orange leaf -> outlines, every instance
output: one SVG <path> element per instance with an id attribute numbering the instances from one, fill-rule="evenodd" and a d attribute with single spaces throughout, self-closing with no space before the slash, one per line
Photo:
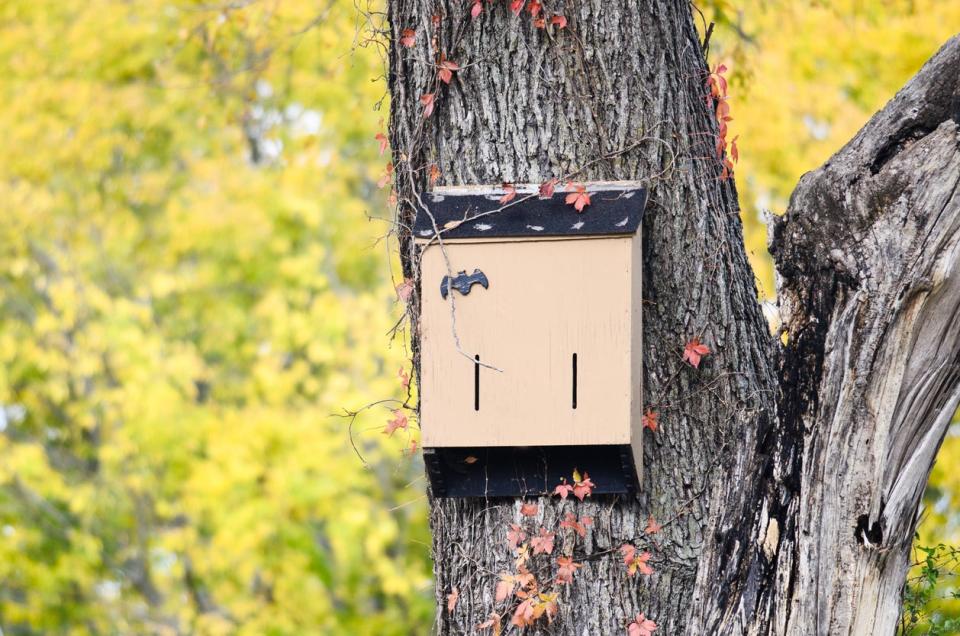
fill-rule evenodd
<path id="1" fill-rule="evenodd" d="M 402 429 L 407 430 L 408 426 L 408 419 L 405 413 L 399 409 L 393 409 L 392 413 L 394 417 L 388 421 L 384 429 L 383 433 L 390 436 L 398 429 Z"/>
<path id="2" fill-rule="evenodd" d="M 420 96 L 420 101 L 424 108 L 423 115 L 424 118 L 428 118 L 432 113 L 434 109 L 435 103 L 435 93 L 426 93 Z"/>
<path id="3" fill-rule="evenodd" d="M 523 503 L 520 508 L 520 514 L 524 516 L 533 516 L 537 515 L 539 509 L 537 503 Z"/>
<path id="4" fill-rule="evenodd" d="M 587 473 L 584 474 L 582 479 L 577 479 L 578 474 L 575 470 L 574 474 L 575 476 L 575 482 L 573 486 L 572 494 L 577 497 L 582 502 L 586 496 L 590 496 L 595 485 L 589 477 Z"/>
<path id="5" fill-rule="evenodd" d="M 511 0 L 510 9 L 515 15 L 519 15 L 523 8 L 525 0 Z"/>
<path id="6" fill-rule="evenodd" d="M 441 176 L 441 172 L 438 166 L 435 163 L 430 165 L 429 172 L 429 180 L 431 185 L 435 185 Z"/>
<path id="7" fill-rule="evenodd" d="M 493 628 L 493 632 L 494 636 L 499 636 L 501 633 L 501 616 L 495 612 L 491 612 L 487 620 L 477 625 L 476 629 L 480 630 L 484 629 Z"/>
<path id="8" fill-rule="evenodd" d="M 506 193 L 499 199 L 499 204 L 503 205 L 510 202 L 516 197 L 517 193 L 515 188 L 512 184 L 508 183 L 503 183 L 502 187 Z"/>
<path id="9" fill-rule="evenodd" d="M 643 428 L 649 428 L 653 432 L 657 431 L 658 421 L 658 413 L 648 408 L 642 418 L 642 424 Z"/>
<path id="10" fill-rule="evenodd" d="M 444 83 L 449 84 L 453 76 L 453 72 L 459 70 L 459 66 L 454 62 L 446 59 L 445 55 L 441 53 L 441 59 L 438 66 L 439 66 L 438 76 Z"/>
<path id="11" fill-rule="evenodd" d="M 705 345 L 701 344 L 698 338 L 693 338 L 688 342 L 686 343 L 683 355 L 683 360 L 689 362 L 694 368 L 698 368 L 702 357 L 711 353 L 711 350 Z"/>
<path id="12" fill-rule="evenodd" d="M 550 23 L 556 26 L 560 29 L 566 28 L 567 24 L 567 18 L 562 15 L 555 15 L 551 17 Z"/>
<path id="13" fill-rule="evenodd" d="M 552 178 L 542 183 L 539 187 L 539 194 L 540 198 L 549 198 L 553 196 L 557 180 Z"/>
<path id="14" fill-rule="evenodd" d="M 586 516 L 582 517 L 579 522 L 573 512 L 567 512 L 564 519 L 559 525 L 562 528 L 572 529 L 582 538 L 586 536 L 586 525 L 592 525 L 592 517 Z"/>
<path id="15" fill-rule="evenodd" d="M 651 514 L 648 519 L 648 523 L 645 529 L 645 534 L 656 534 L 661 530 L 662 526 L 656 522 L 655 518 Z"/>
<path id="16" fill-rule="evenodd" d="M 507 534 L 507 541 L 513 550 L 516 550 L 519 544 L 526 539 L 526 535 L 518 524 L 511 524 Z"/>
<path id="17" fill-rule="evenodd" d="M 531 538 L 530 544 L 534 555 L 541 554 L 551 554 L 554 547 L 554 543 L 555 533 L 549 532 L 541 526 L 539 536 Z"/>
<path id="18" fill-rule="evenodd" d="M 514 591 L 516 584 L 515 577 L 508 575 L 501 575 L 501 577 L 497 584 L 495 591 L 495 600 L 498 602 L 502 601 L 509 597 Z"/>
<path id="19" fill-rule="evenodd" d="M 386 149 L 388 145 L 388 140 L 386 136 L 382 133 L 377 133 L 375 136 L 375 140 L 379 141 L 379 154 L 382 156 Z"/>
<path id="20" fill-rule="evenodd" d="M 558 557 L 557 562 L 558 568 L 557 573 L 556 582 L 562 584 L 567 584 L 572 583 L 574 574 L 576 570 L 582 567 L 582 564 L 574 563 L 571 557 Z"/>
<path id="21" fill-rule="evenodd" d="M 553 494 L 560 496 L 564 501 L 573 491 L 573 486 L 566 483 L 566 478 L 561 478 L 562 482 L 554 489 Z"/>
<path id="22" fill-rule="evenodd" d="M 396 292 L 399 299 L 403 302 L 408 302 L 413 292 L 414 288 L 413 280 L 405 279 L 403 282 L 396 286 Z"/>
<path id="23" fill-rule="evenodd" d="M 416 35 L 416 31 L 410 28 L 406 28 L 401 32 L 401 36 L 400 41 L 401 45 L 407 48 L 412 48 L 415 44 Z"/>
<path id="24" fill-rule="evenodd" d="M 460 593 L 458 587 L 454 587 L 451 593 L 447 597 L 447 605 L 448 613 L 452 613 L 456 607 L 459 597 Z"/>
<path id="25" fill-rule="evenodd" d="M 581 184 L 569 184 L 574 188 L 574 192 L 569 193 L 566 197 L 565 202 L 569 205 L 573 205 L 577 212 L 582 212 L 584 208 L 591 203 L 590 194 L 586 192 L 585 186 Z"/>
<path id="26" fill-rule="evenodd" d="M 378 188 L 382 188 L 388 184 L 392 179 L 394 168 L 392 163 L 388 162 L 385 167 L 385 172 L 378 181 Z"/>
<path id="27" fill-rule="evenodd" d="M 653 621 L 646 618 L 643 613 L 638 613 L 633 620 L 628 626 L 628 636 L 652 636 L 653 632 L 657 629 L 657 624 Z"/>

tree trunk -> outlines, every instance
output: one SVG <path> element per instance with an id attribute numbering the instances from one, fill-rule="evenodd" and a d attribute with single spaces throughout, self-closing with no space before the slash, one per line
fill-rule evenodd
<path id="1" fill-rule="evenodd" d="M 536 29 L 528 12 L 516 18 L 505 1 L 485 2 L 474 20 L 468 0 L 389 0 L 391 140 L 395 165 L 399 237 L 405 276 L 416 280 L 415 251 L 407 229 L 435 164 L 439 169 L 438 185 L 540 183 L 550 178 L 641 181 L 651 192 L 643 227 L 645 401 L 661 415 L 658 431 L 645 431 L 643 490 L 636 498 L 541 499 L 531 528 L 555 528 L 568 512 L 595 519 L 584 540 L 558 533 L 557 549 L 583 565 L 570 585 L 560 585 L 559 616 L 525 633 L 622 634 L 639 611 L 658 622 L 660 633 L 890 633 L 895 623 L 917 507 L 933 458 L 958 397 L 960 275 L 953 269 L 959 254 L 957 126 L 949 120 L 960 45 L 955 39 L 858 137 L 821 170 L 803 178 L 786 217 L 775 224 L 773 246 L 782 280 L 786 346 L 771 338 L 745 254 L 736 191 L 716 155 L 717 124 L 706 86 L 708 71 L 688 3 L 676 0 L 627 4 L 584 0 L 548 7 L 568 20 L 567 28 Z M 501 573 L 513 571 L 515 556 L 505 540 L 509 524 L 521 522 L 519 501 L 431 499 L 438 634 L 472 633 L 493 611 L 504 615 L 504 633 L 510 633 L 510 601 L 496 602 L 493 591 Z M 652 551 L 653 575 L 629 577 L 617 551 L 625 542 Z M 682 360 L 683 344 L 697 336 L 713 351 L 696 370 Z M 442 54 L 460 66 L 449 86 L 438 82 L 435 64 Z M 423 94 L 435 94 L 435 112 L 423 118 Z M 417 294 L 409 304 L 412 333 L 417 334 Z M 657 535 L 644 533 L 651 515 L 664 526 Z M 412 48 L 400 43 L 405 29 L 417 30 Z M 446 596 L 456 588 L 460 598 L 450 612 Z"/>

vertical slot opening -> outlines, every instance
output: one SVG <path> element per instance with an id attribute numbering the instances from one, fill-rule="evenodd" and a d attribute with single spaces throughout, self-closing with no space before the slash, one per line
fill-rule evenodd
<path id="1" fill-rule="evenodd" d="M 572 408 L 577 409 L 577 392 L 578 374 L 577 353 L 572 353 Z"/>
<path id="2" fill-rule="evenodd" d="M 474 407 L 475 411 L 479 411 L 480 401 L 480 356 L 475 354 L 474 379 Z"/>

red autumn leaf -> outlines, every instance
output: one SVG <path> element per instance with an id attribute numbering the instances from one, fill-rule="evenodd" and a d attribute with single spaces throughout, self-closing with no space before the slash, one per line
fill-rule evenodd
<path id="1" fill-rule="evenodd" d="M 489 616 L 488 620 L 478 624 L 476 627 L 477 630 L 492 628 L 495 635 L 499 635 L 501 631 L 501 616 L 495 612 L 491 612 Z"/>
<path id="2" fill-rule="evenodd" d="M 536 516 L 538 512 L 538 505 L 534 503 L 523 503 L 520 508 L 520 514 L 524 516 Z"/>
<path id="3" fill-rule="evenodd" d="M 497 584 L 495 591 L 495 598 L 497 602 L 503 601 L 511 595 L 515 589 L 516 583 L 514 576 L 503 574 Z"/>
<path id="4" fill-rule="evenodd" d="M 662 526 L 656 522 L 655 518 L 651 514 L 648 519 L 648 523 L 644 531 L 647 534 L 656 534 L 661 530 Z"/>
<path id="5" fill-rule="evenodd" d="M 693 338 L 688 342 L 686 343 L 683 355 L 683 360 L 689 362 L 694 368 L 698 368 L 702 357 L 711 353 L 710 349 L 705 345 L 701 344 L 698 338 Z"/>
<path id="6" fill-rule="evenodd" d="M 646 575 L 652 574 L 653 570 L 647 563 L 651 556 L 650 552 L 637 553 L 635 546 L 628 544 L 624 544 L 620 549 L 624 563 L 628 569 L 628 576 L 632 576 L 638 571 Z"/>
<path id="7" fill-rule="evenodd" d="M 570 186 L 574 188 L 574 192 L 569 193 L 566 197 L 565 202 L 569 205 L 573 205 L 577 212 L 582 212 L 584 208 L 591 203 L 590 194 L 586 192 L 585 186 L 581 184 L 570 184 Z"/>
<path id="8" fill-rule="evenodd" d="M 728 179 L 733 174 L 734 168 L 733 164 L 728 157 L 725 157 L 722 163 L 723 167 L 720 177 L 720 180 L 724 181 Z"/>
<path id="9" fill-rule="evenodd" d="M 527 8 L 531 16 L 537 16 L 542 10 L 542 3 L 538 0 L 528 0 Z"/>
<path id="10" fill-rule="evenodd" d="M 517 193 L 515 188 L 512 184 L 508 183 L 503 183 L 502 187 L 505 193 L 499 200 L 499 204 L 503 205 L 510 202 L 516 197 Z"/>
<path id="11" fill-rule="evenodd" d="M 717 108 L 716 114 L 718 121 L 725 122 L 732 121 L 732 116 L 730 116 L 730 103 L 725 99 L 718 103 Z"/>
<path id="12" fill-rule="evenodd" d="M 435 103 L 435 93 L 426 93 L 420 96 L 420 101 L 424 108 L 423 115 L 424 118 L 428 118 L 432 113 L 434 109 Z"/>
<path id="13" fill-rule="evenodd" d="M 471 8 L 471 14 L 472 18 L 477 18 L 482 11 L 482 0 L 474 0 L 473 4 Z"/>
<path id="14" fill-rule="evenodd" d="M 392 163 L 388 162 L 385 167 L 385 171 L 378 181 L 378 188 L 382 188 L 388 184 L 392 179 L 394 168 Z"/>
<path id="15" fill-rule="evenodd" d="M 523 8 L 525 0 L 511 0 L 510 9 L 515 15 L 519 15 Z"/>
<path id="16" fill-rule="evenodd" d="M 416 453 L 418 447 L 418 443 L 417 439 L 413 438 L 414 439 L 411 439 L 410 445 L 408 449 L 408 453 L 412 456 Z"/>
<path id="17" fill-rule="evenodd" d="M 440 14 L 433 14 L 431 17 L 431 21 L 434 28 L 438 28 L 441 24 L 442 18 Z"/>
<path id="18" fill-rule="evenodd" d="M 551 17 L 550 22 L 551 24 L 556 26 L 560 29 L 566 28 L 567 24 L 567 18 L 562 15 L 555 15 Z"/>
<path id="19" fill-rule="evenodd" d="M 375 140 L 379 141 L 379 154 L 382 156 L 386 149 L 388 145 L 388 140 L 386 136 L 382 133 L 377 133 L 375 136 Z"/>
<path id="20" fill-rule="evenodd" d="M 431 185 L 435 185 L 441 176 L 441 172 L 439 168 L 436 164 L 431 164 L 429 170 L 429 180 Z"/>
<path id="21" fill-rule="evenodd" d="M 592 517 L 588 516 L 581 517 L 579 522 L 573 512 L 568 512 L 562 522 L 558 525 L 562 528 L 568 528 L 574 530 L 583 539 L 586 535 L 586 526 L 591 525 L 593 521 Z"/>
<path id="22" fill-rule="evenodd" d="M 507 534 L 507 541 L 511 548 L 511 549 L 516 550 L 519 544 L 526 539 L 526 535 L 518 524 L 511 524 Z"/>
<path id="23" fill-rule="evenodd" d="M 441 59 L 438 65 L 439 69 L 438 74 L 440 80 L 447 84 L 449 84 L 452 78 L 454 71 L 458 71 L 459 67 L 455 62 L 446 59 L 444 54 L 441 54 Z"/>
<path id="24" fill-rule="evenodd" d="M 413 292 L 414 288 L 413 280 L 405 279 L 403 282 L 396 286 L 396 292 L 400 300 L 407 303 Z"/>
<path id="25" fill-rule="evenodd" d="M 657 629 L 657 625 L 654 621 L 647 619 L 643 613 L 640 613 L 635 616 L 633 621 L 628 626 L 628 636 L 652 636 L 653 632 Z"/>
<path id="26" fill-rule="evenodd" d="M 737 145 L 737 141 L 740 135 L 737 135 L 731 140 L 730 145 L 730 154 L 732 159 L 734 163 L 738 162 L 739 156 L 738 148 Z"/>
<path id="27" fill-rule="evenodd" d="M 642 424 L 643 428 L 649 428 L 653 432 L 657 431 L 658 423 L 658 418 L 659 416 L 657 412 L 647 409 L 642 418 Z"/>
<path id="28" fill-rule="evenodd" d="M 534 18 L 533 23 L 534 27 L 538 29 L 546 29 L 546 22 L 543 16 Z"/>
<path id="29" fill-rule="evenodd" d="M 568 495 L 572 494 L 573 490 L 573 486 L 566 483 L 566 478 L 561 478 L 562 482 L 554 489 L 553 494 L 557 495 L 561 497 L 564 501 Z"/>
<path id="30" fill-rule="evenodd" d="M 402 366 L 398 370 L 398 376 L 400 379 L 401 385 L 404 390 L 409 388 L 410 381 L 410 377 L 406 370 Z"/>
<path id="31" fill-rule="evenodd" d="M 580 477 L 579 472 L 575 470 L 573 474 L 574 476 L 574 483 L 572 493 L 575 496 L 581 501 L 583 501 L 585 497 L 591 495 L 595 485 L 589 477 L 588 473 L 584 473 L 582 478 Z"/>
<path id="32" fill-rule="evenodd" d="M 539 535 L 531 538 L 530 545 L 534 555 L 541 554 L 551 554 L 554 547 L 554 543 L 555 533 L 549 532 L 544 528 L 541 527 Z"/>
<path id="33" fill-rule="evenodd" d="M 558 557 L 557 562 L 558 567 L 557 572 L 556 582 L 562 584 L 567 584 L 572 583 L 574 572 L 583 566 L 580 564 L 574 563 L 571 557 Z"/>
<path id="34" fill-rule="evenodd" d="M 536 618 L 534 614 L 534 598 L 529 598 L 525 600 L 517 607 L 511 620 L 512 624 L 522 627 L 532 625 Z"/>
<path id="35" fill-rule="evenodd" d="M 447 605 L 448 613 L 452 613 L 456 607 L 459 597 L 459 589 L 456 587 L 454 587 L 451 593 L 447 597 Z"/>
<path id="36" fill-rule="evenodd" d="M 406 28 L 401 32 L 401 36 L 400 41 L 401 45 L 407 48 L 411 48 L 415 45 L 416 33 L 414 29 L 410 28 Z"/>
<path id="37" fill-rule="evenodd" d="M 549 198 L 553 196 L 557 181 L 556 179 L 552 178 L 542 183 L 539 187 L 539 198 Z"/>
<path id="38" fill-rule="evenodd" d="M 408 426 L 408 419 L 405 413 L 398 409 L 392 410 L 393 418 L 388 421 L 384 429 L 383 433 L 390 436 L 398 429 L 402 429 L 407 430 Z"/>

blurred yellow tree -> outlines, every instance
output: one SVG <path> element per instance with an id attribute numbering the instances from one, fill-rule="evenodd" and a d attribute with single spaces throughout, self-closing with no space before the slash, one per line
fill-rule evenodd
<path id="1" fill-rule="evenodd" d="M 385 335 L 398 313 L 377 239 L 385 228 L 366 219 L 386 204 L 374 185 L 383 165 L 374 142 L 382 67 L 375 48 L 354 48 L 359 16 L 353 3 L 11 0 L 0 3 L 0 111 L 5 149 L 0 164 L 0 627 L 5 634 L 94 633 L 402 634 L 431 620 L 429 555 L 422 487 L 407 487 L 423 470 L 401 455 L 406 440 L 380 440 L 387 408 L 372 409 L 353 426 L 370 468 L 365 468 L 348 444 L 347 420 L 330 417 L 339 408 L 401 395 L 402 344 L 388 350 Z"/>

